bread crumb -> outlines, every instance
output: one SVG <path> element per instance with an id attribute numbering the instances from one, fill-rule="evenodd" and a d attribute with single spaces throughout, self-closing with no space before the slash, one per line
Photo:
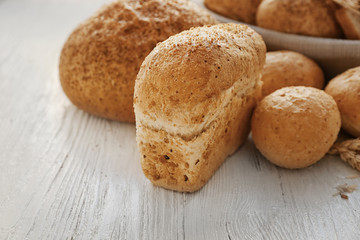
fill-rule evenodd
<path id="1" fill-rule="evenodd" d="M 347 193 L 351 193 L 355 191 L 356 189 L 357 191 L 357 185 L 349 185 L 346 183 L 344 184 L 343 184 L 336 186 L 337 192 L 332 195 L 334 196 L 338 196 L 338 195 L 343 199 L 348 199 L 348 195 L 344 194 Z"/>

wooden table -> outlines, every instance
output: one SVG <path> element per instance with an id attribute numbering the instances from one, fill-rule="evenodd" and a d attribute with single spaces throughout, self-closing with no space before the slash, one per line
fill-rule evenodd
<path id="1" fill-rule="evenodd" d="M 360 239 L 360 191 L 351 192 L 348 201 L 333 195 L 338 184 L 360 184 L 360 178 L 350 179 L 345 178 L 357 173 L 337 157 L 328 156 L 308 169 L 292 171 L 278 168 L 271 164 L 258 153 L 250 139 L 233 156 L 229 157 L 204 188 L 193 194 L 179 193 L 155 187 L 143 176 L 135 140 L 135 125 L 110 121 L 92 116 L 74 107 L 65 96 L 60 86 L 58 74 L 58 60 L 62 46 L 68 35 L 79 22 L 93 13 L 105 1 L 91 0 L 0 0 L 0 208 L 0 239 L 247 239 Z"/>

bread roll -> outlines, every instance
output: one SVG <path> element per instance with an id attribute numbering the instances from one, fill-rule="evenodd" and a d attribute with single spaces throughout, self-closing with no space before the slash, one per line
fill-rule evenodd
<path id="1" fill-rule="evenodd" d="M 258 26 L 265 28 L 287 33 L 290 33 L 304 35 L 319 37 L 338 38 L 342 36 L 342 31 L 335 18 L 335 9 L 333 1 L 317 0 L 263 0 L 259 6 L 256 17 L 256 22 Z"/>
<path id="2" fill-rule="evenodd" d="M 339 8 L 341 9 L 336 10 L 336 17 L 347 39 L 358 40 L 360 40 L 360 15 L 352 12 L 344 8 Z"/>
<path id="3" fill-rule="evenodd" d="M 350 69 L 334 78 L 330 81 L 325 89 L 325 91 L 333 97 L 337 103 L 341 114 L 342 123 L 342 127 L 349 133 L 356 137 L 360 137 L 360 66 L 355 68 Z"/>
<path id="4" fill-rule="evenodd" d="M 110 119 L 128 122 L 134 122 L 133 99 L 133 91 L 135 79 L 141 64 L 144 59 L 157 43 L 166 39 L 170 36 L 192 27 L 217 23 L 205 10 L 186 0 L 118 0 L 103 7 L 94 15 L 79 25 L 68 38 L 61 53 L 59 69 L 60 73 L 60 80 L 64 91 L 74 105 L 92 114 Z"/>
<path id="5" fill-rule="evenodd" d="M 204 3 L 206 7 L 213 11 L 222 15 L 230 18 L 248 23 L 253 24 L 255 23 L 255 17 L 257 8 L 261 1 L 262 0 L 204 0 Z"/>
<path id="6" fill-rule="evenodd" d="M 341 123 L 340 114 L 334 99 L 323 91 L 315 88 L 309 87 L 297 86 L 295 87 L 286 87 L 278 90 L 267 96 L 259 103 L 254 112 L 251 123 L 252 135 L 255 145 L 264 156 L 270 161 L 278 166 L 292 169 L 307 167 L 321 159 L 328 151 L 337 138 Z"/>
<path id="7" fill-rule="evenodd" d="M 266 62 L 264 66 L 263 74 L 262 79 L 263 83 L 262 92 L 262 96 L 264 97 L 278 89 L 289 86 L 308 86 L 317 88 L 322 89 L 324 86 L 324 75 L 322 70 L 314 61 L 307 57 L 299 53 L 291 51 L 275 51 L 273 52 L 268 52 L 266 55 Z"/>
<path id="8" fill-rule="evenodd" d="M 134 103 L 137 130 L 136 137 L 141 156 L 141 164 L 145 175 L 156 185 L 173 190 L 190 192 L 198 190 L 205 184 L 228 155 L 232 154 L 246 140 L 250 127 L 250 116 L 257 100 L 260 96 L 260 77 L 265 58 L 266 47 L 260 35 L 245 25 L 235 24 L 221 24 L 219 25 L 194 28 L 171 37 L 158 45 L 147 57 L 141 67 L 135 84 Z"/>

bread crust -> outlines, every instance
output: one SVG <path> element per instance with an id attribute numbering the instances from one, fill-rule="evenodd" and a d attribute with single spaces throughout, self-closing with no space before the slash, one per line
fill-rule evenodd
<path id="1" fill-rule="evenodd" d="M 360 40 L 360 15 L 357 15 L 344 8 L 339 8 L 341 9 L 336 10 L 336 18 L 338 21 L 347 39 L 358 40 Z"/>
<path id="2" fill-rule="evenodd" d="M 315 88 L 309 87 L 297 86 L 295 87 L 286 87 L 278 90 L 267 96 L 259 103 L 254 112 L 251 123 L 252 137 L 256 146 L 263 155 L 270 161 L 278 166 L 292 169 L 308 167 L 318 161 L 325 155 L 336 140 L 341 124 L 340 114 L 334 99 L 323 91 Z"/>
<path id="3" fill-rule="evenodd" d="M 102 7 L 98 12 L 78 26 L 68 38 L 61 53 L 59 68 L 61 85 L 64 91 L 74 105 L 92 114 L 110 119 L 128 122 L 134 122 L 133 101 L 133 92 L 135 79 L 142 62 L 150 51 L 155 47 L 157 43 L 166 39 L 170 36 L 192 27 L 213 24 L 217 22 L 210 14 L 195 4 L 186 0 L 119 0 Z"/>
<path id="4" fill-rule="evenodd" d="M 247 23 L 254 24 L 255 22 L 255 17 L 257 8 L 261 1 L 262 0 L 236 0 L 238 1 L 230 0 L 204 0 L 204 3 L 206 7 L 215 12 L 227 17 Z"/>
<path id="5" fill-rule="evenodd" d="M 300 53 L 295 52 L 291 51 L 284 51 L 279 51 L 267 52 L 266 57 L 266 62 L 264 66 L 262 77 L 263 84 L 262 91 L 262 96 L 264 97 L 268 95 L 278 89 L 289 86 L 307 86 L 314 87 L 320 89 L 324 88 L 324 74 L 322 70 L 316 62 Z"/>
<path id="6" fill-rule="evenodd" d="M 328 84 L 324 90 L 333 97 L 337 103 L 341 114 L 342 122 L 342 128 L 352 135 L 356 137 L 360 137 L 360 67 L 356 67 L 348 70 L 332 79 Z"/>
<path id="7" fill-rule="evenodd" d="M 261 27 L 287 33 L 290 33 L 318 37 L 339 38 L 343 35 L 340 27 L 335 18 L 335 6 L 332 1 L 316 0 L 263 0 L 259 6 L 257 11 L 256 20 L 257 25 Z"/>
<path id="8" fill-rule="evenodd" d="M 265 59 L 266 47 L 261 37 L 247 26 L 238 24 L 222 24 L 214 26 L 195 28 L 176 35 L 159 44 L 147 57 L 143 63 L 138 75 L 135 86 L 134 103 L 137 131 L 137 142 L 142 158 L 141 162 L 145 175 L 156 185 L 173 190 L 190 192 L 198 190 L 205 184 L 227 156 L 233 153 L 245 140 L 249 131 L 249 121 L 251 113 L 260 95 L 260 75 Z"/>

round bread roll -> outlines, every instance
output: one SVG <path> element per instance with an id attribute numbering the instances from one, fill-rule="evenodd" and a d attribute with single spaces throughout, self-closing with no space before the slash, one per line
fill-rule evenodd
<path id="1" fill-rule="evenodd" d="M 263 0 L 259 6 L 256 17 L 256 22 L 258 26 L 265 28 L 287 33 L 290 33 L 304 35 L 319 37 L 338 38 L 342 36 L 342 32 L 340 27 L 335 18 L 335 7 L 333 1 L 321 0 Z"/>
<path id="2" fill-rule="evenodd" d="M 255 17 L 257 8 L 261 1 L 262 0 L 204 0 L 204 3 L 206 7 L 213 11 L 222 15 L 230 18 L 248 23 L 253 24 L 255 23 Z"/>
<path id="3" fill-rule="evenodd" d="M 266 62 L 264 66 L 262 79 L 263 83 L 262 92 L 262 96 L 264 97 L 278 89 L 289 86 L 308 86 L 317 88 L 322 89 L 324 86 L 324 75 L 322 69 L 311 59 L 299 53 L 291 51 L 275 51 L 273 52 L 268 52 L 266 55 Z"/>
<path id="4" fill-rule="evenodd" d="M 136 118 L 136 139 L 141 156 L 141 163 L 144 174 L 156 185 L 173 190 L 190 192 L 198 190 L 206 183 L 228 155 L 232 154 L 247 138 L 250 128 L 250 120 L 253 109 L 261 93 L 261 73 L 265 60 L 266 47 L 260 35 L 245 25 L 239 24 L 220 24 L 218 25 L 194 28 L 171 37 L 159 44 L 145 59 L 138 74 L 135 85 L 134 100 L 134 106 Z"/>
<path id="5" fill-rule="evenodd" d="M 216 23 L 215 19 L 207 12 L 195 4 L 186 0 L 119 0 L 101 8 L 97 13 L 78 26 L 68 38 L 61 53 L 59 69 L 61 84 L 65 93 L 74 105 L 92 114 L 110 119 L 128 122 L 134 122 L 133 97 L 133 91 L 135 79 L 142 62 L 150 51 L 155 47 L 157 43 L 166 39 L 170 36 L 192 27 Z"/>
<path id="6" fill-rule="evenodd" d="M 329 82 L 325 89 L 325 91 L 333 97 L 337 103 L 339 109 L 341 114 L 342 124 L 343 129 L 352 135 L 356 137 L 360 137 L 360 66 L 355 68 L 350 69 L 334 78 Z"/>
<path id="7" fill-rule="evenodd" d="M 267 96 L 259 103 L 254 112 L 251 123 L 252 135 L 255 145 L 264 156 L 271 162 L 278 166 L 293 169 L 306 167 L 312 165 L 323 157 L 331 147 L 337 138 L 341 124 L 340 114 L 334 99 L 323 91 L 315 88 L 309 87 L 298 86 L 294 87 L 286 87 L 278 90 Z"/>

